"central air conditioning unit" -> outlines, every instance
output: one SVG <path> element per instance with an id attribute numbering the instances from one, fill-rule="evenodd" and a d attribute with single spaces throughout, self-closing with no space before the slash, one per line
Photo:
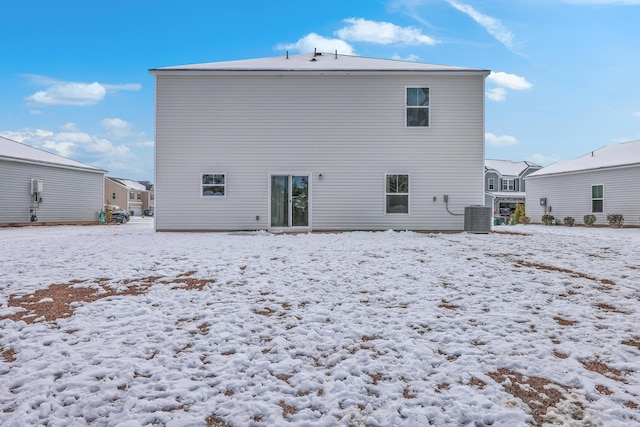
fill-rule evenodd
<path id="1" fill-rule="evenodd" d="M 467 232 L 481 234 L 487 234 L 491 232 L 491 207 L 479 206 L 465 206 L 464 221 L 464 231 Z"/>

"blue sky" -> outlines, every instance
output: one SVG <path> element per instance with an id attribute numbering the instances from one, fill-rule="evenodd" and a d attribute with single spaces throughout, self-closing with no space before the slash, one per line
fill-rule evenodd
<path id="1" fill-rule="evenodd" d="M 153 181 L 154 80 L 147 70 L 156 67 L 264 57 L 317 50 L 382 58 L 390 58 L 493 70 L 486 83 L 486 157 L 491 159 L 526 160 L 545 165 L 561 160 L 573 159 L 602 146 L 640 138 L 640 0 L 335 0 L 222 2 L 210 0 L 126 0 L 96 1 L 62 0 L 20 0 L 2 4 L 2 40 L 0 44 L 0 135 L 108 170 L 110 176 Z"/>

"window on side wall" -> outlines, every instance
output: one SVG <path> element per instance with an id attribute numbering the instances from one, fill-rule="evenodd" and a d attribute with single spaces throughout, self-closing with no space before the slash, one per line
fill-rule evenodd
<path id="1" fill-rule="evenodd" d="M 202 197 L 224 197 L 226 194 L 226 174 L 220 173 L 203 173 L 201 176 L 201 193 Z"/>
<path id="2" fill-rule="evenodd" d="M 406 90 L 406 127 L 429 127 L 430 121 L 430 111 L 429 88 L 425 87 L 408 87 Z"/>
<path id="3" fill-rule="evenodd" d="M 488 190 L 495 190 L 495 185 L 494 178 L 489 178 L 488 181 Z"/>
<path id="4" fill-rule="evenodd" d="M 386 214 L 408 214 L 409 208 L 409 175 L 403 174 L 386 174 L 386 188 L 385 192 L 386 202 Z"/>
<path id="5" fill-rule="evenodd" d="M 600 213 L 604 212 L 603 205 L 603 185 L 592 185 L 592 213 Z"/>
<path id="6" fill-rule="evenodd" d="M 130 192 L 129 195 L 130 200 L 134 200 L 134 192 Z"/>

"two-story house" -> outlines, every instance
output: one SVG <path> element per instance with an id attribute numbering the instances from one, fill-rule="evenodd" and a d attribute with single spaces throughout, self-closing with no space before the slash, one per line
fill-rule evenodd
<path id="1" fill-rule="evenodd" d="M 105 201 L 112 205 L 117 205 L 124 209 L 133 216 L 141 216 L 144 210 L 153 206 L 153 185 L 147 182 L 140 182 L 126 179 L 111 177 L 105 177 L 104 194 L 105 192 Z"/>
<path id="2" fill-rule="evenodd" d="M 155 230 L 268 230 L 272 231 L 351 230 L 463 230 L 465 206 L 483 205 L 484 141 L 484 83 L 488 70 L 315 52 L 310 54 L 156 68 L 149 71 L 156 78 L 156 146 L 155 167 L 156 173 Z"/>
<path id="3" fill-rule="evenodd" d="M 508 160 L 499 160 L 485 159 L 485 174 L 484 178 L 485 192 L 485 206 L 490 206 L 493 210 L 493 215 L 498 224 L 508 222 L 510 217 L 515 210 L 517 204 L 524 204 L 526 199 L 525 182 L 525 177 L 530 174 L 542 168 L 542 166 L 526 161 L 521 161 L 517 162 Z"/>

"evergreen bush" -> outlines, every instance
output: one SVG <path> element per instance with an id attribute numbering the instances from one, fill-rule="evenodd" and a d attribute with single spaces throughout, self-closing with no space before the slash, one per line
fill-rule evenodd
<path id="1" fill-rule="evenodd" d="M 624 219 L 622 214 L 608 214 L 607 216 L 607 220 L 609 224 L 610 227 L 613 227 L 618 228 L 622 226 L 624 222 Z"/>
<path id="2" fill-rule="evenodd" d="M 596 216 L 592 214 L 587 214 L 589 215 L 584 215 L 583 220 L 584 224 L 588 226 L 592 226 L 596 221 Z"/>
<path id="3" fill-rule="evenodd" d="M 572 217 L 568 216 L 563 219 L 563 223 L 566 225 L 571 227 L 575 225 L 575 219 Z"/>
<path id="4" fill-rule="evenodd" d="M 549 214 L 546 214 L 542 216 L 542 223 L 546 225 L 552 225 L 555 218 L 553 215 Z"/>

